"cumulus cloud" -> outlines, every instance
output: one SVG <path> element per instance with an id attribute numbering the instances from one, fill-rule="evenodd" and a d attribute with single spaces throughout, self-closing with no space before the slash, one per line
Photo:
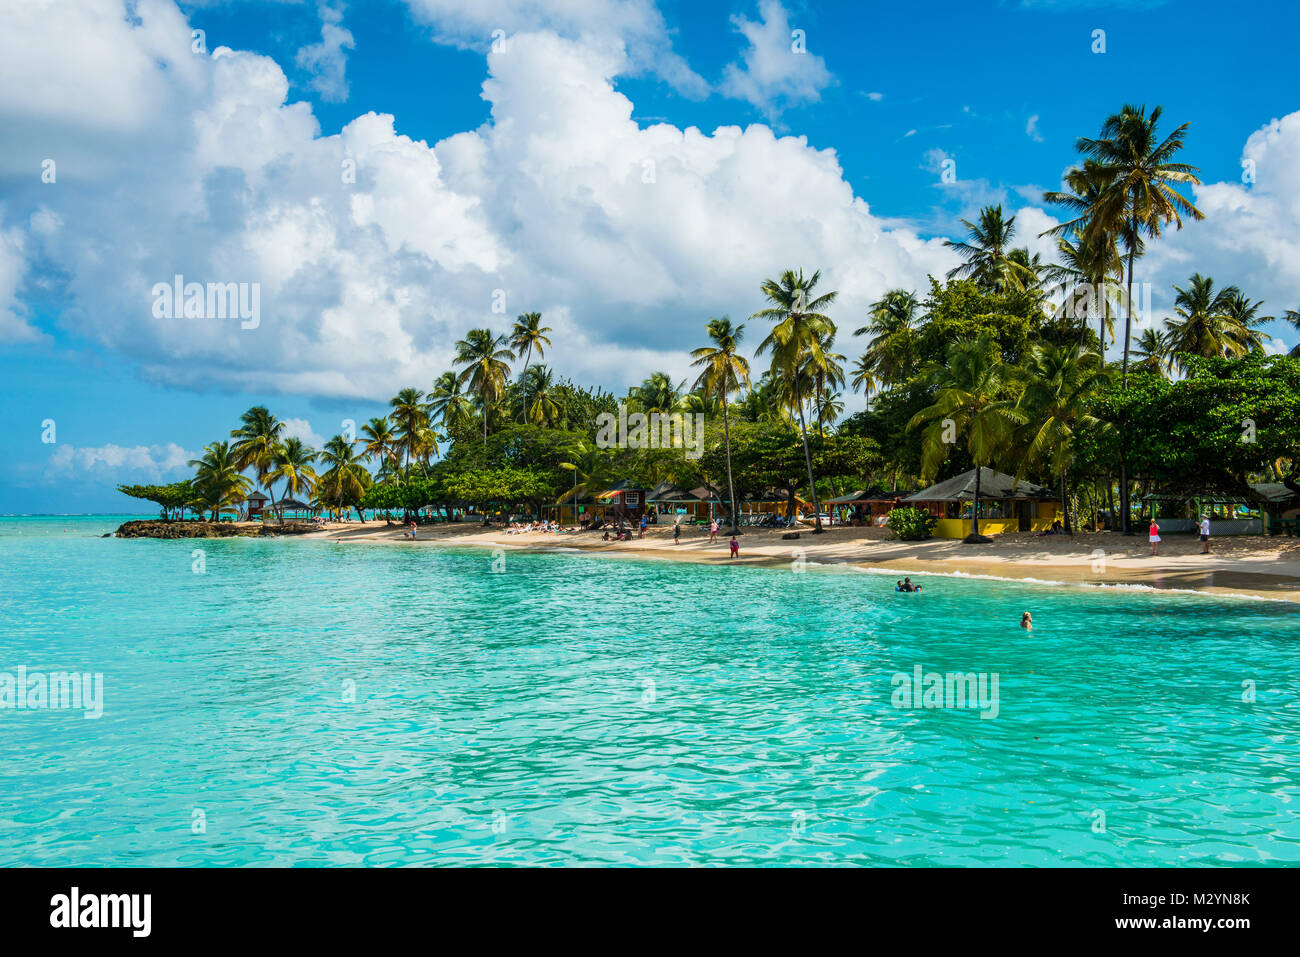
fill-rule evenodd
<path id="1" fill-rule="evenodd" d="M 329 102 L 344 102 L 348 95 L 348 86 L 346 78 L 346 51 L 354 48 L 353 34 L 342 25 L 342 10 L 321 4 L 320 15 L 322 21 L 320 42 L 302 47 L 297 53 L 296 62 L 299 67 L 311 73 L 310 86 Z"/>
<path id="2" fill-rule="evenodd" d="M 23 305 L 19 302 L 18 289 L 27 270 L 24 233 L 17 227 L 3 229 L 3 217 L 0 217 L 0 342 L 17 342 L 32 341 L 41 338 L 41 333 L 27 322 Z"/>
<path id="3" fill-rule="evenodd" d="M 314 431 L 309 420 L 298 418 L 288 418 L 283 420 L 284 427 L 283 438 L 298 438 L 311 448 L 319 449 L 323 448 L 327 439 Z"/>
<path id="4" fill-rule="evenodd" d="M 823 59 L 807 50 L 806 30 L 792 31 L 787 12 L 778 0 L 759 0 L 760 21 L 751 21 L 739 14 L 730 18 L 736 30 L 746 38 L 748 45 L 742 54 L 742 64 L 728 64 L 720 88 L 725 95 L 748 101 L 770 117 L 777 117 L 784 108 L 820 100 L 821 91 L 835 82 Z"/>
<path id="5" fill-rule="evenodd" d="M 58 445 L 51 455 L 46 468 L 46 478 L 62 478 L 70 476 L 91 477 L 99 481 L 109 480 L 124 483 L 155 481 L 188 470 L 188 462 L 197 457 L 196 453 L 189 452 L 176 443 L 169 442 L 162 445 L 124 447 L 112 443 L 97 447 L 77 447 L 65 444 Z"/>

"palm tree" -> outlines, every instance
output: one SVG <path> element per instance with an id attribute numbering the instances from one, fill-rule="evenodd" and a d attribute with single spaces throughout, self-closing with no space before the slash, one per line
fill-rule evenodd
<path id="1" fill-rule="evenodd" d="M 1168 345 L 1164 336 L 1152 329 L 1148 328 L 1142 331 L 1134 350 L 1134 369 L 1167 377 L 1171 367 Z"/>
<path id="2" fill-rule="evenodd" d="M 398 438 L 393 431 L 387 417 L 373 417 L 361 430 L 365 443 L 362 451 L 365 456 L 379 459 L 381 467 L 396 460 L 397 454 L 395 450 Z"/>
<path id="3" fill-rule="evenodd" d="M 668 413 L 674 411 L 682 399 L 685 381 L 675 385 L 667 372 L 655 371 L 640 384 L 629 391 L 629 403 L 638 411 L 648 413 L 653 412 Z"/>
<path id="4" fill-rule="evenodd" d="M 732 535 L 738 532 L 736 500 L 732 470 L 728 401 L 729 394 L 743 387 L 750 388 L 750 369 L 747 359 L 737 351 L 744 336 L 745 324 L 733 327 L 730 318 L 725 316 L 720 318 L 711 318 L 705 327 L 712 344 L 692 350 L 692 366 L 701 366 L 702 370 L 695 384 L 695 388 L 706 394 L 715 394 L 720 398 L 723 412 L 729 499 L 728 504 Z"/>
<path id="5" fill-rule="evenodd" d="M 433 389 L 429 394 L 428 410 L 430 414 L 449 435 L 467 426 L 472 415 L 472 405 L 468 396 L 462 391 L 456 373 L 448 371 L 443 373 L 435 382 Z"/>
<path id="6" fill-rule="evenodd" d="M 1193 204 L 1173 187 L 1178 184 L 1199 185 L 1196 167 L 1172 161 L 1184 145 L 1184 137 L 1189 125 L 1184 123 L 1162 141 L 1156 131 L 1163 109 L 1158 105 L 1147 115 L 1145 106 L 1124 105 L 1120 112 L 1107 118 L 1097 139 L 1083 137 L 1075 144 L 1080 153 L 1095 162 L 1094 172 L 1103 186 L 1085 214 L 1084 230 L 1092 238 L 1112 238 L 1125 249 L 1125 333 L 1120 387 L 1126 387 L 1133 312 L 1132 288 L 1134 259 L 1144 248 L 1145 238 L 1158 238 L 1164 226 L 1173 223 L 1181 230 L 1183 214 L 1197 221 L 1205 217 Z M 1123 535 L 1131 534 L 1127 460 L 1121 443 L 1120 468 L 1121 523 Z"/>
<path id="7" fill-rule="evenodd" d="M 274 465 L 285 425 L 274 417 L 265 406 L 256 406 L 247 410 L 241 417 L 242 425 L 231 432 L 231 437 L 237 440 L 232 449 L 234 460 L 239 470 L 254 468 L 259 485 L 271 493 L 272 505 L 275 501 L 273 483 L 268 480 L 268 476 Z"/>
<path id="8" fill-rule="evenodd" d="M 1100 354 L 1104 363 L 1106 339 L 1108 332 L 1113 342 L 1114 334 L 1110 304 L 1119 288 L 1123 266 L 1114 234 L 1105 230 L 1090 232 L 1086 227 L 1091 212 L 1106 185 L 1106 176 L 1095 161 L 1090 160 L 1066 173 L 1065 181 L 1070 192 L 1048 192 L 1044 194 L 1045 201 L 1064 206 L 1074 217 L 1041 235 L 1057 235 L 1060 263 L 1048 268 L 1047 279 L 1072 286 L 1063 306 L 1073 315 L 1083 306 L 1085 324 L 1094 308 L 1099 312 L 1098 334 Z"/>
<path id="9" fill-rule="evenodd" d="M 508 341 L 516 357 L 523 355 L 525 360 L 521 381 L 523 385 L 522 409 L 521 420 L 526 421 L 529 414 L 527 398 L 528 392 L 527 374 L 532 352 L 535 348 L 541 358 L 545 358 L 544 347 L 551 347 L 551 340 L 544 334 L 553 330 L 549 327 L 540 326 L 542 315 L 536 312 L 529 312 L 519 316 L 513 327 Z"/>
<path id="10" fill-rule="evenodd" d="M 1073 534 L 1066 491 L 1066 475 L 1074 459 L 1076 438 L 1080 432 L 1100 429 L 1104 424 L 1086 411 L 1088 400 L 1108 382 L 1108 375 L 1098 354 L 1076 347 L 1035 343 L 1029 350 L 1018 409 L 1030 429 L 1017 477 L 1023 477 L 1025 465 L 1041 465 L 1060 478 L 1062 505 L 1067 533 Z"/>
<path id="11" fill-rule="evenodd" d="M 845 356 L 831 351 L 834 338 L 834 330 L 824 333 L 820 343 L 820 349 L 816 355 L 810 350 L 805 359 L 803 374 L 811 384 L 811 402 L 817 421 L 817 431 L 820 436 L 824 434 L 824 424 L 823 413 L 833 406 L 827 404 L 826 397 L 830 391 L 845 384 L 845 374 L 841 363 Z"/>
<path id="12" fill-rule="evenodd" d="M 488 430 L 488 420 L 492 404 L 500 398 L 510 371 L 508 360 L 513 359 L 515 354 L 507 347 L 507 337 L 494 335 L 488 328 L 470 329 L 464 339 L 456 343 L 455 363 L 463 367 L 458 376 L 458 385 L 466 386 L 479 396 L 482 405 L 483 425 L 483 439 L 486 446 Z"/>
<path id="13" fill-rule="evenodd" d="M 969 278 L 986 288 L 1001 292 L 1024 290 L 1032 278 L 1024 264 L 1011 258 L 1011 240 L 1014 234 L 1015 215 L 1005 219 L 1001 204 L 981 209 L 978 223 L 962 220 L 968 232 L 968 240 L 964 242 L 945 241 L 944 245 L 955 250 L 965 262 L 947 273 L 947 279 Z"/>
<path id="14" fill-rule="evenodd" d="M 429 417 L 428 406 L 424 403 L 425 394 L 420 390 L 410 386 L 401 390 L 390 401 L 393 419 L 396 424 L 394 450 L 405 455 L 405 469 L 408 474 L 412 457 L 420 448 L 424 431 L 429 428 Z"/>
<path id="15" fill-rule="evenodd" d="M 286 484 L 286 495 L 296 498 L 300 491 L 310 492 L 318 478 L 311 464 L 318 458 L 318 453 L 306 445 L 299 437 L 289 437 L 278 449 L 273 469 L 267 476 L 272 481 L 283 480 Z"/>
<path id="16" fill-rule="evenodd" d="M 1116 237 L 1124 247 L 1126 260 L 1126 295 L 1125 338 L 1122 367 L 1122 384 L 1126 385 L 1132 322 L 1132 277 L 1134 260 L 1145 239 L 1160 237 L 1163 227 L 1171 223 L 1181 230 L 1183 214 L 1196 221 L 1204 218 L 1202 213 L 1173 186 L 1177 184 L 1200 184 L 1196 167 L 1171 161 L 1183 147 L 1188 124 L 1184 123 L 1162 141 L 1156 131 L 1163 109 L 1158 105 L 1147 115 L 1145 106 L 1125 105 L 1120 112 L 1107 118 L 1097 139 L 1082 137 L 1077 144 L 1078 152 L 1095 161 L 1094 173 L 1104 185 L 1087 211 L 1085 231 L 1092 237 Z"/>
<path id="17" fill-rule="evenodd" d="M 793 403 L 798 412 L 810 491 L 814 506 L 816 534 L 822 532 L 820 509 L 812 468 L 802 398 L 800 379 L 805 368 L 807 354 L 812 353 L 813 363 L 825 363 L 821 343 L 835 335 L 836 325 L 820 311 L 834 302 L 837 294 L 834 290 L 813 298 L 812 293 L 820 278 L 820 270 L 805 278 L 802 271 L 785 270 L 779 279 L 766 279 L 760 287 L 771 306 L 754 313 L 751 317 L 773 320 L 776 324 L 758 347 L 757 354 L 772 351 L 771 372 L 774 377 L 785 380 L 792 387 Z"/>
<path id="18" fill-rule="evenodd" d="M 326 470 L 317 481 L 317 497 L 321 503 L 334 507 L 345 508 L 349 506 L 355 507 L 360 518 L 364 521 L 364 515 L 357 503 L 372 484 L 372 479 L 354 445 L 341 435 L 336 435 L 327 442 L 319 457 Z"/>
<path id="19" fill-rule="evenodd" d="M 522 378 L 525 384 L 524 395 L 532 394 L 532 401 L 526 409 L 526 420 L 540 426 L 554 426 L 560 415 L 561 410 L 557 400 L 557 391 L 552 370 L 544 365 L 529 368 Z"/>
<path id="20" fill-rule="evenodd" d="M 193 485 L 203 503 L 211 509 L 211 519 L 217 520 L 221 506 L 237 505 L 245 499 L 253 486 L 252 480 L 242 474 L 236 453 L 229 443 L 222 441 L 205 446 L 204 454 L 200 459 L 190 460 L 189 464 L 197 469 Z"/>
<path id="21" fill-rule="evenodd" d="M 569 450 L 570 461 L 558 462 L 559 467 L 574 473 L 574 485 L 557 498 L 557 503 L 562 503 L 568 499 L 572 499 L 576 524 L 578 501 L 584 496 L 589 495 L 593 496 L 607 489 L 613 481 L 610 456 L 606 451 L 580 442 Z"/>
<path id="22" fill-rule="evenodd" d="M 1192 276 L 1186 289 L 1176 286 L 1175 309 L 1178 318 L 1170 321 L 1168 337 L 1169 351 L 1176 355 L 1182 353 L 1211 357 L 1237 357 L 1262 349 L 1262 335 L 1254 327 L 1271 318 L 1256 315 L 1262 303 L 1252 303 L 1234 286 L 1229 286 L 1215 292 L 1212 279 L 1197 273 Z"/>
<path id="23" fill-rule="evenodd" d="M 874 391 L 880 391 L 906 381 L 914 373 L 916 364 L 916 333 L 920 304 L 914 292 L 901 289 L 889 291 L 869 308 L 868 323 L 854 332 L 855 336 L 868 335 L 872 338 L 854 370 L 853 388 L 862 386 L 868 396 Z"/>
<path id="24" fill-rule="evenodd" d="M 1025 420 L 1005 397 L 1009 382 L 1008 368 L 1002 361 L 997 345 L 990 336 L 982 336 L 973 341 L 960 341 L 950 345 L 944 363 L 931 363 L 926 372 L 927 379 L 936 390 L 933 404 L 917 413 L 909 422 L 908 430 L 925 426 L 922 436 L 922 476 L 931 482 L 953 446 L 943 434 L 951 429 L 966 437 L 966 448 L 976 467 L 976 481 L 972 506 L 972 530 L 965 542 L 982 541 L 978 528 L 978 510 L 982 467 L 991 467 L 1009 444 L 1013 427 Z"/>
<path id="25" fill-rule="evenodd" d="M 1300 330 L 1300 310 L 1287 310 L 1281 318 L 1292 325 L 1298 330 Z M 1290 352 L 1289 355 L 1293 358 L 1300 358 L 1300 341 Z"/>

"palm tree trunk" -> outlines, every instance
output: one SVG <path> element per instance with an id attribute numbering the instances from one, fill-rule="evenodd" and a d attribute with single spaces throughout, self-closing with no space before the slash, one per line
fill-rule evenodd
<path id="1" fill-rule="evenodd" d="M 978 509 L 980 493 L 982 471 L 980 466 L 977 462 L 975 466 L 976 472 L 976 479 L 972 509 L 972 528 L 971 535 L 975 536 L 979 535 L 978 520 Z"/>
<path id="2" fill-rule="evenodd" d="M 722 398 L 724 417 L 724 432 L 726 447 L 731 532 L 733 536 L 738 533 L 738 529 L 733 475 L 732 472 L 731 449 L 729 435 L 729 418 L 727 398 L 724 390 Z"/>
<path id="3" fill-rule="evenodd" d="M 1064 518 L 1064 528 L 1067 534 L 1073 536 L 1073 531 L 1070 516 L 1066 485 L 1066 471 L 1063 467 L 1060 478 L 1061 484 L 1061 495 L 1062 507 Z"/>
<path id="4" fill-rule="evenodd" d="M 806 432 L 806 422 L 796 376 L 795 385 L 795 396 L 800 418 L 800 425 L 810 490 L 814 505 L 815 525 L 814 533 L 819 533 L 823 531 L 820 518 L 820 510 L 811 463 L 811 459 Z"/>
<path id="5" fill-rule="evenodd" d="M 1131 244 L 1128 250 L 1126 289 L 1125 334 L 1122 364 L 1122 388 L 1127 388 L 1127 377 L 1133 307 L 1131 294 L 1132 288 L 1132 277 L 1135 246 Z M 1132 535 L 1129 511 L 1130 507 L 1125 443 L 1121 430 L 1120 447 L 1120 470 L 1121 532 L 1125 535 Z M 1136 224 L 1134 224 L 1134 237 L 1136 237 Z"/>
<path id="6" fill-rule="evenodd" d="M 521 423 L 527 424 L 527 402 L 526 379 L 529 364 L 531 355 L 531 342 L 526 353 L 525 364 L 521 378 L 522 396 Z"/>

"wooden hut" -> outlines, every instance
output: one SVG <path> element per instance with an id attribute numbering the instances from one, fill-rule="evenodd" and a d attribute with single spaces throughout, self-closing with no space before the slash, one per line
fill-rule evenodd
<path id="1" fill-rule="evenodd" d="M 855 491 L 849 494 L 826 500 L 821 503 L 829 509 L 846 508 L 851 510 L 851 522 L 867 525 L 884 525 L 887 521 L 888 514 L 909 492 L 902 490 L 889 491 L 877 486 L 868 489 Z"/>
<path id="2" fill-rule="evenodd" d="M 269 500 L 268 496 L 258 490 L 254 490 L 245 500 L 246 520 L 253 521 L 261 519 L 266 508 L 266 504 Z"/>

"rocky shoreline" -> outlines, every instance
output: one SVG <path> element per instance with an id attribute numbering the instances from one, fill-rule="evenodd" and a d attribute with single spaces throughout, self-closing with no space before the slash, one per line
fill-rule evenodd
<path id="1" fill-rule="evenodd" d="M 267 525 L 247 523 L 188 521 L 135 520 L 124 523 L 112 534 L 119 538 L 144 538 L 175 539 L 272 536 L 303 534 L 314 530 L 314 526 L 304 523 L 287 523 L 283 525 Z"/>

